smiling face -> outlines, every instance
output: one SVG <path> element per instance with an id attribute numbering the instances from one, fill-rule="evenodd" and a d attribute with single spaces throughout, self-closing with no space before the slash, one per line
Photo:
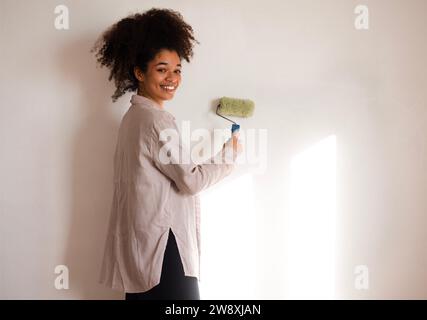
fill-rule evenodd
<path id="1" fill-rule="evenodd" d="M 134 73 L 139 82 L 138 94 L 146 97 L 154 101 L 161 107 L 163 107 L 163 101 L 172 99 L 177 88 L 178 88 L 181 81 L 181 61 L 176 51 L 171 51 L 163 48 L 147 65 L 147 71 L 144 75 L 138 66 L 134 68 Z"/>

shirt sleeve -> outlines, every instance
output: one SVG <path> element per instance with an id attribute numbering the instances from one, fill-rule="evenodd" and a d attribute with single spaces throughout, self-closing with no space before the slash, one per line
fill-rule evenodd
<path id="1" fill-rule="evenodd" d="M 210 159 L 200 164 L 194 163 L 190 156 L 189 150 L 182 144 L 181 136 L 175 122 L 170 119 L 160 119 L 153 124 L 150 142 L 150 153 L 154 164 L 160 171 L 174 182 L 180 192 L 192 195 L 196 195 L 203 190 L 215 184 L 230 174 L 235 166 L 235 158 L 231 155 L 233 151 L 228 148 L 224 148 Z"/>

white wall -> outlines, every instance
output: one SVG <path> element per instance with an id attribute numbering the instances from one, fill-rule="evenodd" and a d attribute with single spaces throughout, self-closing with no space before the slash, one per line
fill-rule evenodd
<path id="1" fill-rule="evenodd" d="M 295 296 L 286 279 L 292 278 L 289 251 L 300 252 L 298 244 L 288 237 L 287 229 L 307 240 L 302 253 L 311 263 L 301 267 L 309 280 L 320 276 L 313 255 L 322 233 L 323 211 L 309 210 L 305 228 L 288 222 L 301 216 L 291 217 L 294 203 L 305 206 L 304 199 L 294 200 L 293 181 L 302 174 L 292 174 L 294 159 L 307 159 L 309 166 L 316 165 L 317 159 L 306 152 L 329 137 L 335 137 L 336 169 L 330 176 L 323 174 L 315 181 L 308 176 L 306 204 L 312 202 L 317 190 L 336 176 L 336 210 L 335 215 L 336 233 L 332 258 L 320 255 L 318 263 L 334 263 L 335 298 L 427 298 L 426 212 L 427 156 L 426 61 L 427 3 L 423 0 L 404 0 L 245 1 L 51 1 L 1 0 L 0 5 L 0 94 L 2 99 L 0 113 L 1 186 L 0 193 L 0 299 L 121 299 L 122 295 L 97 284 L 112 194 L 112 158 L 120 119 L 129 106 L 130 93 L 114 104 L 110 100 L 114 85 L 107 82 L 108 71 L 95 67 L 95 59 L 89 51 L 99 34 L 114 22 L 130 13 L 156 6 L 177 9 L 192 26 L 201 45 L 195 47 L 194 60 L 183 68 L 183 83 L 174 100 L 165 105 L 179 121 L 191 120 L 191 128 L 226 128 L 229 124 L 212 113 L 213 101 L 222 96 L 251 98 L 256 104 L 255 117 L 242 121 L 243 128 L 268 129 L 268 167 L 266 173 L 252 175 L 255 213 L 256 244 L 251 262 L 255 260 L 251 298 L 281 299 Z M 243 169 L 203 195 L 206 219 L 215 221 L 212 204 L 221 200 L 218 196 L 243 173 Z M 61 3 L 70 9 L 70 30 L 54 29 L 54 7 Z M 54 267 L 64 264 L 70 269 L 70 290 L 56 290 Z M 370 30 L 356 30 L 354 9 L 360 3 L 369 7 Z M 354 267 L 365 264 L 369 271 L 369 290 L 356 290 Z M 206 248 L 213 248 L 217 224 L 204 226 Z M 233 199 L 245 208 L 247 188 L 236 188 Z M 305 290 L 302 297 L 330 296 L 313 284 L 313 291 Z M 217 292 L 205 291 L 205 297 L 214 297 Z M 231 237 L 223 239 L 223 243 L 235 243 Z M 212 253 L 204 250 L 206 262 Z M 209 276 L 202 285 L 209 288 Z M 294 190 L 306 190 L 303 184 Z"/>

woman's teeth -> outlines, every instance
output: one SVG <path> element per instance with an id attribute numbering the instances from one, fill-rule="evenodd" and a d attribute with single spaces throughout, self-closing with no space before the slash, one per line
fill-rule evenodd
<path id="1" fill-rule="evenodd" d="M 170 91 L 168 92 L 174 91 L 176 87 L 172 86 L 161 86 L 162 89 L 166 91 Z"/>

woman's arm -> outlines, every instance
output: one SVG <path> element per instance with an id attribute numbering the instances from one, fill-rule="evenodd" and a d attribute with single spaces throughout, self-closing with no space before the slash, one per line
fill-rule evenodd
<path id="1" fill-rule="evenodd" d="M 187 149 L 182 144 L 181 138 L 177 128 L 175 122 L 167 120 L 161 120 L 153 125 L 150 147 L 151 156 L 155 166 L 165 175 L 173 181 L 181 192 L 188 194 L 194 195 L 214 184 L 218 182 L 230 174 L 234 167 L 237 154 L 233 152 L 233 143 L 236 139 L 231 139 L 222 147 L 224 148 L 208 161 L 216 163 L 211 163 L 195 164 L 192 160 Z M 172 137 L 168 142 L 167 136 Z"/>

